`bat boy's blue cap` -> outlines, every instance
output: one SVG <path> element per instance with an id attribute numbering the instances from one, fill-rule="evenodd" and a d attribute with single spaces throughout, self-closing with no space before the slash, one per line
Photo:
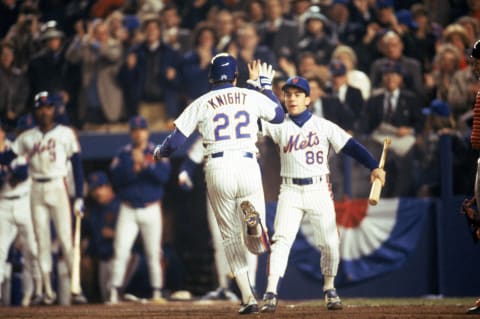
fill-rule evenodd
<path id="1" fill-rule="evenodd" d="M 137 129 L 144 129 L 148 128 L 146 119 L 142 116 L 138 115 L 139 116 L 133 116 L 130 120 L 130 130 Z"/>
<path id="2" fill-rule="evenodd" d="M 293 87 L 298 88 L 305 92 L 306 96 L 310 96 L 310 89 L 308 81 L 304 78 L 299 76 L 293 76 L 295 77 L 290 77 L 283 86 L 282 89 L 284 91 L 289 87 Z"/>
<path id="3" fill-rule="evenodd" d="M 90 190 L 92 190 L 100 186 L 106 185 L 109 184 L 109 180 L 105 172 L 101 171 L 96 171 L 91 173 L 88 177 L 88 185 Z"/>

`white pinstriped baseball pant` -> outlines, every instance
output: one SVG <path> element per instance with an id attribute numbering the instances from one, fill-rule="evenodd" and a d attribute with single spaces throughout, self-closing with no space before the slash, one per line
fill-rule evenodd
<path id="1" fill-rule="evenodd" d="M 231 152 L 233 153 L 226 153 L 224 157 L 214 158 L 208 159 L 205 165 L 205 174 L 209 199 L 213 209 L 223 240 L 226 256 L 234 276 L 248 271 L 248 266 L 244 243 L 246 230 L 246 226 L 243 220 L 243 214 L 240 209 L 240 202 L 247 200 L 251 202 L 259 214 L 262 221 L 265 221 L 265 203 L 260 168 L 256 158 L 249 158 L 241 156 L 239 153 Z"/>
<path id="2" fill-rule="evenodd" d="M 340 259 L 339 252 L 339 238 L 336 225 L 336 220 L 334 206 L 330 190 L 330 185 L 324 177 L 320 183 L 307 185 L 281 184 L 280 191 L 274 226 L 274 234 L 272 238 L 272 242 L 269 266 L 269 275 L 283 277 L 285 273 L 287 266 L 289 254 L 299 228 L 304 217 L 309 218 L 314 230 L 314 239 L 315 245 L 321 250 L 321 257 L 320 264 L 323 275 L 336 276 Z"/>

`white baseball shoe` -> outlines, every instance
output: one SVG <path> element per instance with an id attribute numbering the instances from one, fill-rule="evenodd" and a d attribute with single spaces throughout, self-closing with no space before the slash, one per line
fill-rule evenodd
<path id="1" fill-rule="evenodd" d="M 51 295 L 47 294 L 46 293 L 43 299 L 43 303 L 47 305 L 52 305 L 56 300 L 56 296 L 57 298 L 55 291 L 54 293 L 53 291 Z"/>
<path id="2" fill-rule="evenodd" d="M 111 305 L 115 305 L 119 303 L 118 289 L 114 288 L 113 287 L 110 291 L 110 294 L 109 299 L 106 303 L 106 304 Z"/>

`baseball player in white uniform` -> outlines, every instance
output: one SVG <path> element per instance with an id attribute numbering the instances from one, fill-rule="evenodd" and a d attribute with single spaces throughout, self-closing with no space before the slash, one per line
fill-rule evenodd
<path id="1" fill-rule="evenodd" d="M 331 146 L 337 152 L 341 151 L 357 160 L 371 170 L 371 179 L 380 178 L 383 184 L 386 172 L 379 168 L 377 162 L 366 148 L 361 145 L 346 132 L 334 123 L 314 115 L 308 110 L 310 89 L 307 79 L 296 76 L 288 79 L 283 88 L 288 116 L 281 125 L 272 125 L 263 121 L 262 126 L 263 134 L 272 138 L 279 147 L 280 155 L 282 180 L 274 226 L 268 273 L 268 281 L 260 312 L 275 312 L 278 300 L 277 293 L 280 280 L 285 274 L 290 250 L 303 218 L 309 218 L 315 230 L 315 241 L 321 251 L 321 268 L 324 279 L 323 287 L 327 309 L 332 310 L 342 309 L 342 304 L 333 284 L 340 260 L 339 251 L 339 237 L 337 231 L 333 198 L 329 181 L 328 153 Z"/>
<path id="2" fill-rule="evenodd" d="M 5 275 L 5 262 L 7 258 L 9 248 L 17 235 L 22 239 L 22 251 L 25 259 L 22 283 L 23 296 L 22 301 L 22 306 L 29 306 L 35 289 L 35 295 L 34 300 L 39 301 L 42 293 L 42 288 L 41 279 L 38 261 L 38 253 L 37 244 L 33 227 L 30 205 L 30 187 L 31 183 L 28 177 L 28 169 L 26 160 L 22 157 L 18 157 L 9 164 L 11 165 L 1 167 L 0 172 L 0 279 L 0 287 Z M 6 139 L 5 133 L 0 125 L 0 152 L 4 152 L 12 147 L 10 141 Z M 34 288 L 32 285 L 33 278 Z"/>
<path id="3" fill-rule="evenodd" d="M 74 204 L 75 214 L 83 214 L 83 172 L 81 164 L 79 143 L 72 129 L 54 122 L 55 111 L 53 98 L 46 90 L 36 94 L 34 107 L 37 126 L 30 129 L 19 135 L 13 144 L 11 150 L 3 153 L 0 157 L 1 164 L 9 163 L 18 156 L 23 156 L 27 159 L 29 166 L 29 173 L 32 179 L 31 192 L 31 206 L 34 226 L 38 244 L 40 266 L 45 292 L 44 303 L 51 304 L 55 301 L 56 296 L 51 283 L 52 261 L 50 220 L 53 220 L 56 232 L 58 236 L 63 256 L 71 272 L 72 244 L 72 232 L 71 209 L 68 193 L 65 183 L 65 177 L 67 173 L 67 162 L 71 161 L 74 173 L 76 198 Z M 74 302 L 84 302 L 84 298 L 82 294 L 72 296 Z"/>
<path id="4" fill-rule="evenodd" d="M 207 218 L 213 245 L 215 265 L 216 265 L 217 280 L 219 285 L 217 289 L 206 294 L 203 299 L 225 299 L 233 301 L 238 301 L 237 297 L 233 292 L 229 290 L 229 279 L 231 275 L 222 242 L 222 237 L 210 202 L 207 195 L 206 201 L 207 205 Z M 180 168 L 180 172 L 178 177 L 179 185 L 186 190 L 192 190 L 194 186 L 193 181 L 193 177 L 194 169 L 204 162 L 205 150 L 202 137 L 198 137 L 189 149 L 187 158 Z M 258 259 L 257 255 L 251 253 L 245 248 L 249 272 L 249 277 L 254 288 L 255 288 Z"/>
<path id="5" fill-rule="evenodd" d="M 258 313 L 258 305 L 251 287 L 251 281 L 248 275 L 248 266 L 243 244 L 253 253 L 258 254 L 265 252 L 268 248 L 268 238 L 261 223 L 265 218 L 265 205 L 260 168 L 256 158 L 258 150 L 256 146 L 258 128 L 257 119 L 261 118 L 274 123 L 282 122 L 285 115 L 280 104 L 253 90 L 238 88 L 234 86 L 237 76 L 236 60 L 230 54 L 220 53 L 211 59 L 209 78 L 213 85 L 212 90 L 193 101 L 175 121 L 175 130 L 155 150 L 155 158 L 170 156 L 197 128 L 202 137 L 205 148 L 205 174 L 208 194 L 223 240 L 223 244 L 229 265 L 241 293 L 242 305 L 239 310 L 240 314 Z"/>

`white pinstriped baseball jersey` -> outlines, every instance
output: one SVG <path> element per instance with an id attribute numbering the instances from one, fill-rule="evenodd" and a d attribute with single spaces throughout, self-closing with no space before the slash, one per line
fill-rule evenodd
<path id="1" fill-rule="evenodd" d="M 269 121 L 275 117 L 275 108 L 277 104 L 261 93 L 251 90 L 235 87 L 230 87 L 221 89 L 213 90 L 191 103 L 175 121 L 176 126 L 185 136 L 189 136 L 197 127 L 203 138 L 203 142 L 206 147 L 206 155 L 222 151 L 232 151 L 236 150 L 249 151 L 254 153 L 258 152 L 256 145 L 258 128 L 257 125 L 257 119 L 262 118 Z"/>
<path id="2" fill-rule="evenodd" d="M 44 134 L 37 126 L 26 131 L 19 136 L 12 145 L 12 149 L 17 155 L 25 156 L 30 164 L 29 169 L 30 176 L 34 178 L 55 178 L 67 176 L 67 162 L 74 153 L 80 152 L 80 146 L 76 137 L 72 129 L 63 125 L 57 124 L 54 128 Z"/>
<path id="3" fill-rule="evenodd" d="M 0 197 L 5 197 L 22 196 L 30 193 L 31 181 L 29 177 L 28 179 L 19 183 L 14 186 L 10 185 L 9 181 L 4 182 L 4 183 L 0 189 Z M 10 168 L 13 169 L 20 165 L 25 165 L 28 163 L 24 157 L 19 156 L 13 160 L 10 164 Z M 9 140 L 5 140 L 5 142 L 7 149 L 10 149 L 12 144 Z"/>
<path id="4" fill-rule="evenodd" d="M 334 147 L 335 152 L 339 152 L 351 137 L 350 135 L 337 125 L 330 121 L 312 114 L 312 116 L 301 128 L 296 124 L 287 116 L 283 124 L 277 125 L 262 121 L 262 129 L 263 135 L 271 137 L 274 142 L 280 146 L 281 176 L 291 178 L 304 178 L 329 174 L 328 155 L 330 145 Z"/>

